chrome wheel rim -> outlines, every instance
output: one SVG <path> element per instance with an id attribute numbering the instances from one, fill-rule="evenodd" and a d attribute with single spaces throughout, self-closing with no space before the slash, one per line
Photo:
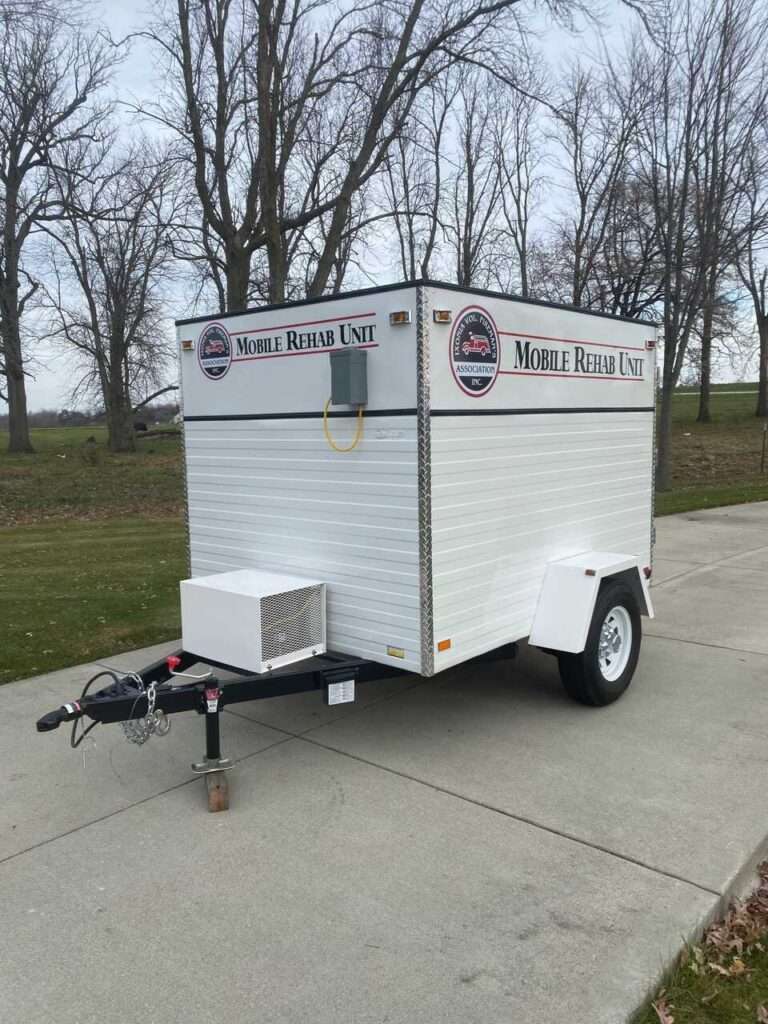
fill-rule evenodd
<path id="1" fill-rule="evenodd" d="M 619 678 L 625 670 L 629 660 L 632 646 L 632 623 L 628 612 L 625 607 L 618 605 L 609 610 L 601 626 L 598 653 L 598 663 L 601 674 L 606 681 L 612 682 Z"/>

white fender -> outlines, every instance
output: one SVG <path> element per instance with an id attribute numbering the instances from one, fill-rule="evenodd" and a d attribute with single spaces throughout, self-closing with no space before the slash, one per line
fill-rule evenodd
<path id="1" fill-rule="evenodd" d="M 637 557 L 618 553 L 591 551 L 548 563 L 535 614 L 529 641 L 532 645 L 557 651 L 581 653 L 584 649 L 601 581 L 607 577 L 620 575 L 635 592 L 641 614 L 653 618 L 653 612 L 647 581 L 639 566 Z"/>

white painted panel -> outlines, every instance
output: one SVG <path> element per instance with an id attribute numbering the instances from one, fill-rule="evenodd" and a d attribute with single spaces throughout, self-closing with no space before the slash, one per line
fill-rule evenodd
<path id="1" fill-rule="evenodd" d="M 328 648 L 416 670 L 420 668 L 420 636 L 416 419 L 414 415 L 366 419 L 364 438 L 358 449 L 346 454 L 334 453 L 327 445 L 318 418 L 187 422 L 185 426 L 192 576 L 245 567 L 311 576 L 327 583 L 327 636 Z M 331 424 L 341 443 L 347 443 L 354 430 L 354 421 L 335 419 Z M 387 657 L 387 645 L 406 650 L 405 660 Z"/>
<path id="2" fill-rule="evenodd" d="M 431 409 L 457 409 L 477 411 L 481 409 L 646 406 L 653 405 L 654 353 L 645 346 L 656 337 L 654 327 L 618 319 L 479 294 L 464 293 L 436 287 L 428 289 L 430 308 L 451 309 L 454 321 L 449 325 L 430 325 Z M 475 368 L 479 376 L 472 378 L 471 368 Z"/>
<path id="3" fill-rule="evenodd" d="M 181 324 L 177 329 L 179 341 L 192 341 L 192 350 L 179 352 L 185 416 L 309 413 L 319 413 L 330 394 L 331 380 L 329 353 L 343 348 L 362 347 L 367 351 L 369 409 L 411 408 L 415 406 L 416 380 L 415 287 L 316 303 L 253 311 L 197 323 Z M 414 321 L 409 325 L 390 327 L 389 312 L 403 309 L 411 310 Z M 206 361 L 221 359 L 221 374 L 213 378 L 205 372 Z M 212 340 L 217 353 L 204 355 L 206 332 L 217 324 Z"/>
<path id="4" fill-rule="evenodd" d="M 593 551 L 548 563 L 535 613 L 529 641 L 536 646 L 563 652 L 578 653 L 584 651 L 600 584 L 604 577 L 631 570 L 641 587 L 643 576 L 636 557 L 626 556 L 621 553 Z M 648 610 L 653 614 L 649 603 Z"/>
<path id="5" fill-rule="evenodd" d="M 436 671 L 529 634 L 548 562 L 591 550 L 627 552 L 645 566 L 650 560 L 652 443 L 652 413 L 575 413 L 432 417 L 431 425 L 432 535 L 434 642 L 451 639 L 451 649 L 434 655 Z"/>

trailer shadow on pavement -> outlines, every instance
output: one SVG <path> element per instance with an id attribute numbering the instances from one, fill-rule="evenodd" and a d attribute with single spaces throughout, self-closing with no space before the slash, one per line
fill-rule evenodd
<path id="1" fill-rule="evenodd" d="M 27 1024 L 150 1021 L 195 1024 L 215 1020 L 344 1024 L 436 1022 L 618 1024 L 636 1008 L 672 955 L 726 897 L 744 885 L 766 848 L 764 797 L 768 780 L 768 503 L 686 514 L 659 521 L 653 593 L 657 616 L 646 628 L 639 670 L 625 698 L 601 710 L 586 709 L 564 698 L 552 658 L 524 647 L 516 660 L 461 667 L 427 681 L 413 676 L 362 685 L 355 705 L 325 708 L 316 693 L 237 706 L 222 717 L 222 752 L 236 759 L 230 812 L 208 816 L 202 782 L 190 778 L 190 763 L 203 752 L 203 722 L 195 715 L 176 715 L 170 734 L 138 748 L 126 743 L 119 725 L 100 728 L 74 753 L 63 734 L 36 737 L 33 724 L 41 712 L 77 694 L 89 672 L 87 665 L 1 688 L 5 707 L 0 724 L 6 781 L 0 828 L 0 981 L 6 1019 Z M 146 663 L 166 648 L 114 658 L 122 671 Z"/>

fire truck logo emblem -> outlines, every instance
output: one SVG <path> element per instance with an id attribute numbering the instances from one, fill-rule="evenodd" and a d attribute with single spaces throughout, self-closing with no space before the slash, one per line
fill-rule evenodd
<path id="1" fill-rule="evenodd" d="M 198 358 L 203 374 L 211 380 L 221 379 L 227 372 L 231 364 L 232 352 L 232 347 L 229 335 L 225 328 L 219 324 L 215 323 L 207 325 L 200 337 L 198 343 Z"/>
<path id="2" fill-rule="evenodd" d="M 451 368 L 456 382 L 465 393 L 473 397 L 479 397 L 486 394 L 495 382 L 499 367 L 499 347 L 497 330 L 490 314 L 482 307 L 470 307 L 463 311 L 455 323 L 450 342 L 450 354 Z"/>

